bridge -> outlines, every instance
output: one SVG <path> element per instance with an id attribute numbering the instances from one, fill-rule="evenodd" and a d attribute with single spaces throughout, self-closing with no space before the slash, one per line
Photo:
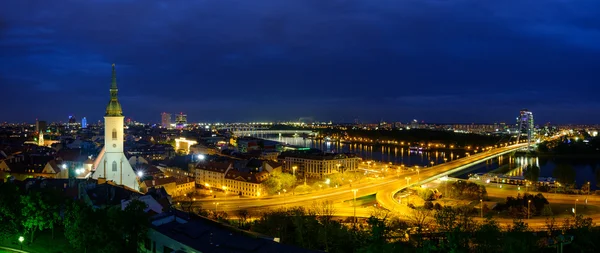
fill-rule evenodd
<path id="1" fill-rule="evenodd" d="M 421 170 L 417 173 L 412 173 L 412 175 L 404 175 L 397 184 L 391 184 L 380 188 L 376 195 L 376 199 L 381 206 L 389 210 L 393 210 L 399 208 L 401 204 L 394 198 L 395 194 L 402 190 L 416 185 L 420 185 L 457 172 L 490 159 L 509 153 L 513 152 L 519 149 L 526 148 L 529 144 L 525 143 L 523 144 L 517 144 L 505 147 L 494 149 L 487 152 L 472 155 L 464 158 L 441 164 L 425 169 Z M 412 178 L 416 181 L 411 184 L 410 181 Z M 408 181 L 404 178 L 408 176 Z"/>
<path id="2" fill-rule="evenodd" d="M 311 130 L 286 130 L 254 129 L 236 129 L 232 131 L 235 135 L 240 136 L 251 136 L 272 135 L 283 135 L 296 134 L 300 135 L 304 134 L 309 135 L 316 135 L 316 132 L 315 132 Z"/>
<path id="3" fill-rule="evenodd" d="M 394 210 L 398 204 L 394 199 L 394 194 L 403 189 L 410 186 L 404 178 L 407 176 L 417 179 L 419 175 L 423 179 L 418 183 L 430 181 L 454 172 L 462 170 L 473 165 L 484 161 L 522 148 L 528 145 L 525 143 L 498 148 L 434 166 L 415 172 L 408 172 L 402 173 L 397 176 L 389 176 L 374 182 L 369 180 L 364 180 L 353 183 L 352 188 L 345 186 L 317 191 L 309 194 L 299 195 L 292 195 L 288 192 L 286 196 L 275 196 L 249 199 L 243 198 L 216 199 L 212 198 L 196 200 L 193 204 L 195 206 L 203 206 L 203 208 L 214 208 L 213 204 L 216 202 L 220 203 L 219 209 L 225 211 L 232 211 L 242 209 L 264 209 L 275 208 L 283 206 L 309 206 L 315 201 L 331 201 L 335 203 L 340 203 L 346 200 L 352 200 L 354 196 L 353 190 L 356 190 L 356 197 L 375 195 L 378 202 L 385 208 L 389 210 Z"/>

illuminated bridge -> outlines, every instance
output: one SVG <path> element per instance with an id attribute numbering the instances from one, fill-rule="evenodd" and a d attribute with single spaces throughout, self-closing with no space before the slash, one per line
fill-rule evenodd
<path id="1" fill-rule="evenodd" d="M 235 135 L 240 136 L 251 136 L 272 135 L 295 135 L 293 134 L 302 135 L 316 135 L 317 133 L 313 131 L 309 130 L 272 130 L 252 129 L 235 129 L 232 131 Z"/>

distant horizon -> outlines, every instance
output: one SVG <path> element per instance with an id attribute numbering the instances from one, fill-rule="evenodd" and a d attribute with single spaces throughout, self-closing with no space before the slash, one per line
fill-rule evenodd
<path id="1" fill-rule="evenodd" d="M 249 123 L 271 123 L 275 124 L 290 123 L 295 123 L 300 121 L 289 120 L 269 121 L 262 121 L 258 120 L 252 121 L 189 121 L 189 119 L 187 124 L 217 124 L 215 123 L 224 124 Z M 419 121 L 419 124 L 446 125 L 489 125 L 498 124 L 513 125 L 517 124 L 516 120 L 513 122 L 439 122 L 426 122 Z M 555 126 L 574 125 L 581 125 L 598 126 L 600 123 L 556 123 L 548 122 L 544 123 L 536 122 L 533 124 L 540 126 L 548 124 Z M 378 124 L 384 122 L 388 124 L 400 123 L 405 124 L 410 124 L 412 121 L 388 121 L 384 120 L 380 122 L 376 121 L 358 122 L 358 124 Z M 0 121 L 1 124 L 7 123 L 8 124 L 36 124 L 35 120 L 31 122 L 27 121 L 18 121 L 14 122 L 4 121 Z M 153 124 L 160 125 L 162 121 L 137 121 L 131 117 L 131 119 L 135 122 L 146 124 Z M 69 120 L 58 120 L 52 121 L 38 118 L 39 121 L 45 121 L 49 124 L 54 123 L 67 123 Z M 331 121 L 332 125 L 340 125 L 357 124 L 354 122 L 343 122 Z M 96 125 L 99 120 L 94 120 L 92 121 L 86 116 L 87 125 Z M 329 123 L 330 121 L 324 121 L 316 120 L 311 123 Z M 81 118 L 77 118 L 76 114 L 71 116 L 75 116 L 77 123 L 81 123 Z M 130 117 L 125 116 L 125 124 Z M 99 121 L 104 122 L 103 118 Z"/>

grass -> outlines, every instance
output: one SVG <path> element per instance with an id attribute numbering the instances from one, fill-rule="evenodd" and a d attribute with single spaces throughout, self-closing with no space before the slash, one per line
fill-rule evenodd
<path id="1" fill-rule="evenodd" d="M 26 239 L 23 243 L 23 250 L 33 253 L 76 253 L 77 251 L 72 248 L 64 236 L 63 231 L 59 230 L 55 230 L 55 237 L 56 238 L 52 239 L 50 230 L 45 230 L 47 231 L 37 232 L 33 243 L 29 245 L 29 237 L 25 237 Z M 0 245 L 3 246 L 18 249 L 21 247 L 16 237 L 14 240 L 6 240 L 0 241 Z M 4 252 L 1 249 L 0 252 Z"/>

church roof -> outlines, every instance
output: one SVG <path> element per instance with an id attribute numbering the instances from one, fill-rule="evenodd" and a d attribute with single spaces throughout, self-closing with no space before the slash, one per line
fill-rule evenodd
<path id="1" fill-rule="evenodd" d="M 107 107 L 105 116 L 123 116 L 122 109 L 117 97 L 118 93 L 118 90 L 116 80 L 116 75 L 115 64 L 112 64 L 112 78 L 110 91 L 111 97 L 111 99 Z"/>

